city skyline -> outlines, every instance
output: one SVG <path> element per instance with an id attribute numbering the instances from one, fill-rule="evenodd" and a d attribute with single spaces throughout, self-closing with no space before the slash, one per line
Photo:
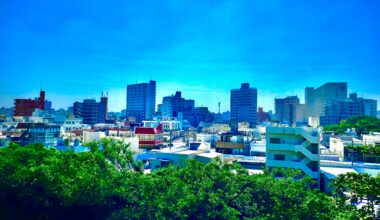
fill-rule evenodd
<path id="1" fill-rule="evenodd" d="M 86 99 L 92 99 L 96 100 L 100 98 L 104 95 L 110 100 L 114 100 L 112 96 L 110 96 L 109 91 L 102 90 L 97 94 L 91 93 L 84 96 L 77 96 L 80 98 L 72 101 L 68 100 L 68 106 L 55 106 L 55 100 L 50 98 L 49 94 L 47 94 L 47 100 L 53 103 L 51 108 L 58 109 L 62 109 L 60 108 L 66 109 L 73 106 L 75 102 L 80 102 Z M 257 107 L 263 107 L 265 111 L 270 111 L 275 112 L 275 99 L 281 98 L 285 98 L 291 96 L 296 96 L 300 99 L 300 103 L 304 104 L 305 92 L 304 94 L 306 86 L 300 93 L 294 93 L 291 95 L 273 96 L 274 98 L 268 102 L 270 102 L 271 108 L 266 108 L 265 105 L 260 105 L 260 92 L 258 89 L 258 102 Z M 184 98 L 195 100 L 195 107 L 208 107 L 210 111 L 216 113 L 219 111 L 218 106 L 218 102 L 216 107 L 211 104 L 202 105 L 198 104 L 198 99 L 196 98 L 194 99 L 186 97 Z M 162 97 L 156 97 L 156 111 L 157 109 L 157 105 L 162 104 L 163 98 L 167 96 L 173 96 L 177 91 L 182 92 L 185 90 L 174 90 L 176 91 L 168 95 L 162 95 Z M 232 88 L 225 94 L 228 101 L 228 105 L 225 109 L 221 108 L 221 112 L 231 111 L 230 106 L 230 94 L 231 90 L 238 88 Z M 34 94 L 31 92 L 25 93 L 24 97 L 28 97 L 30 98 L 37 97 L 36 95 L 40 91 L 47 91 L 41 87 L 40 90 L 34 90 L 39 91 Z M 0 109 L 2 107 L 9 108 L 14 107 L 14 103 L 15 99 L 20 98 L 24 98 L 20 96 L 19 97 L 15 97 L 11 100 L 10 105 L 0 105 Z M 126 109 L 124 103 L 124 108 L 118 109 L 117 110 L 109 109 L 109 112 L 119 112 Z M 370 98 L 372 97 L 365 94 L 360 94 L 359 92 L 358 97 Z M 356 91 L 348 88 L 349 93 L 356 93 Z M 330 82 L 326 82 L 321 85 L 315 86 L 316 87 L 324 85 L 326 83 L 332 83 Z M 126 95 L 124 90 L 124 100 L 126 104 L 125 99 Z M 112 102 L 109 102 L 108 105 L 112 107 Z M 156 93 L 160 94 L 159 88 Z M 375 98 L 374 100 L 379 101 L 379 98 Z M 143 83 L 139 81 L 138 84 Z M 380 109 L 380 107 L 378 107 L 378 112 Z M 158 88 L 160 87 L 156 85 Z M 207 93 L 207 91 L 203 92 Z M 236 86 L 239 87 L 240 85 Z M 209 92 L 213 91 L 208 91 Z"/>
<path id="2" fill-rule="evenodd" d="M 240 4 L 224 1 L 140 3 L 121 1 L 113 5 L 89 4 L 85 2 L 65 2 L 61 4 L 35 1 L 27 2 L 7 1 L 2 3 L 0 17 L 0 80 L 2 84 L 0 91 L 0 106 L 12 107 L 14 98 L 35 97 L 41 86 L 47 93 L 46 99 L 53 101 L 53 108 L 67 107 L 86 98 L 99 98 L 102 91 L 109 91 L 109 111 L 119 111 L 125 108 L 125 91 L 128 84 L 146 82 L 152 79 L 157 81 L 157 104 L 161 103 L 163 97 L 181 91 L 184 98 L 196 100 L 196 106 L 206 106 L 216 113 L 220 101 L 222 111 L 229 110 L 229 91 L 246 82 L 258 89 L 258 104 L 266 111 L 274 109 L 274 98 L 297 95 L 303 104 L 305 86 L 317 87 L 327 82 L 348 82 L 348 92 L 357 92 L 359 96 L 380 100 L 380 96 L 376 80 L 380 71 L 380 65 L 377 61 L 380 52 L 378 15 L 375 10 L 380 7 L 378 1 L 368 1 L 364 4 L 356 1 L 321 1 L 309 3 L 278 1 L 245 1 Z"/>

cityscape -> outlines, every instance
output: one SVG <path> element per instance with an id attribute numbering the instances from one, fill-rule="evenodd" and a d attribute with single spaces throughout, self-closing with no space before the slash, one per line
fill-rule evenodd
<path id="1" fill-rule="evenodd" d="M 133 3 L 128 1 L 106 6 L 65 3 L 25 3 L 25 9 L 7 1 L 0 25 L 0 60 L 1 64 L 0 113 L 0 219 L 380 219 L 380 115 L 378 79 L 378 43 L 377 2 L 357 3 L 351 1 L 346 5 L 340 2 L 298 3 L 255 1 L 244 1 L 241 6 L 225 1 L 209 1 L 202 3 Z"/>

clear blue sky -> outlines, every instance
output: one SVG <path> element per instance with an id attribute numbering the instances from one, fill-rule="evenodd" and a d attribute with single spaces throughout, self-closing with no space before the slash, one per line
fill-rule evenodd
<path id="1" fill-rule="evenodd" d="M 247 82 L 258 88 L 258 104 L 266 110 L 273 109 L 273 98 L 289 95 L 298 95 L 303 99 L 305 86 L 319 86 L 328 81 L 348 81 L 349 91 L 356 91 L 359 95 L 380 100 L 380 1 L 353 0 L 279 1 L 272 0 L 220 1 L 203 0 L 195 1 L 97 1 L 93 0 L 35 1 L 1 0 L 0 5 L 0 106 L 11 106 L 15 97 L 37 97 L 41 84 L 55 108 L 69 106 L 75 101 L 88 97 L 99 97 L 102 90 L 109 90 L 109 109 L 118 111 L 125 108 L 127 84 L 147 81 L 154 78 L 157 82 L 157 103 L 161 103 L 162 97 L 180 90 L 185 98 L 195 99 L 198 106 L 209 106 L 211 110 L 216 111 L 219 100 L 223 110 L 229 109 L 229 91 L 233 88 L 239 88 L 241 82 Z"/>

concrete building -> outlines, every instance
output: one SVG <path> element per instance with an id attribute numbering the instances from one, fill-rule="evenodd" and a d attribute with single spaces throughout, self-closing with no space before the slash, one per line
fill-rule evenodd
<path id="1" fill-rule="evenodd" d="M 75 102 L 73 105 L 73 113 L 75 117 L 83 119 L 83 123 L 92 125 L 98 123 L 105 123 L 107 119 L 108 111 L 107 113 L 108 107 L 108 98 L 104 96 L 102 96 L 100 102 L 96 102 L 96 100 L 94 99 L 84 99 L 83 102 Z"/>
<path id="2" fill-rule="evenodd" d="M 216 147 L 216 152 L 223 153 L 223 154 L 242 155 L 249 155 L 250 153 L 250 141 L 247 136 L 240 133 L 232 132 L 227 132 L 220 135 L 220 141 L 215 141 Z"/>
<path id="3" fill-rule="evenodd" d="M 365 145 L 380 146 L 380 132 L 374 132 L 367 135 L 363 135 L 362 138 L 363 136 L 363 145 Z"/>
<path id="4" fill-rule="evenodd" d="M 142 161 L 145 166 L 144 168 L 148 171 L 152 171 L 168 166 L 170 163 L 179 167 L 183 167 L 186 166 L 188 160 L 195 160 L 199 161 L 203 163 L 209 163 L 213 161 L 223 161 L 223 155 L 219 153 L 211 151 L 208 149 L 200 149 L 203 147 L 201 146 L 196 150 L 189 150 L 189 147 L 183 146 L 177 147 L 175 146 L 171 149 L 167 148 L 159 150 L 154 150 L 138 154 L 136 158 L 136 162 Z"/>
<path id="5" fill-rule="evenodd" d="M 258 122 L 262 122 L 269 121 L 270 119 L 269 114 L 268 112 L 264 112 L 262 107 L 258 107 L 257 120 Z"/>
<path id="6" fill-rule="evenodd" d="M 154 149 L 159 149 L 163 147 L 164 139 L 163 141 L 163 136 L 162 125 L 160 125 L 156 128 L 142 127 L 137 127 L 135 131 L 135 133 L 139 139 L 139 148 L 142 149 L 149 149 L 147 150 Z"/>
<path id="7" fill-rule="evenodd" d="M 128 128 L 109 128 L 108 131 L 108 136 L 113 137 L 133 137 L 134 135 L 133 131 L 132 131 Z"/>
<path id="8" fill-rule="evenodd" d="M 101 139 L 106 137 L 105 133 L 100 131 L 83 131 L 83 143 L 93 142 L 94 141 L 96 142 L 101 140 Z"/>
<path id="9" fill-rule="evenodd" d="M 66 132 L 74 130 L 87 130 L 91 129 L 91 126 L 87 124 L 83 124 L 83 119 L 81 118 L 67 118 L 64 122 L 62 126 L 63 133 L 64 132 Z"/>
<path id="10" fill-rule="evenodd" d="M 276 98 L 275 101 L 275 116 L 279 123 L 291 125 L 296 122 L 296 107 L 299 103 L 299 98 L 296 96 L 289 96 L 285 98 Z"/>
<path id="11" fill-rule="evenodd" d="M 346 99 L 344 100 L 335 100 L 329 105 L 325 107 L 325 112 L 324 116 L 320 116 L 320 125 L 339 124 L 341 120 L 345 119 L 351 116 L 360 115 L 361 115 L 361 106 L 359 102 L 358 101 L 354 101 L 350 99 Z"/>
<path id="12" fill-rule="evenodd" d="M 156 119 L 158 120 L 144 120 L 143 123 L 143 127 L 157 128 L 161 123 L 162 127 L 162 130 L 165 132 L 174 131 L 178 131 L 182 130 L 182 122 L 177 120 L 160 120 Z"/>
<path id="13" fill-rule="evenodd" d="M 191 110 L 195 108 L 195 101 L 190 99 L 185 99 L 184 104 L 184 110 Z"/>
<path id="14" fill-rule="evenodd" d="M 174 117 L 178 117 L 178 113 L 184 110 L 185 104 L 185 99 L 181 96 L 181 92 L 179 91 L 178 90 L 175 94 L 175 95 L 163 97 L 163 99 L 161 109 L 161 113 L 162 117 L 167 117 L 171 118 Z"/>
<path id="15" fill-rule="evenodd" d="M 358 98 L 357 100 L 360 104 L 360 113 L 363 115 L 368 116 L 372 116 L 376 117 L 377 115 L 377 100 L 370 99 Z"/>
<path id="16" fill-rule="evenodd" d="M 29 99 L 15 99 L 14 104 L 14 116 L 31 116 L 35 109 L 39 109 L 44 110 L 45 98 L 45 91 L 40 90 L 40 95 L 39 97 L 34 99 L 35 100 Z"/>
<path id="17" fill-rule="evenodd" d="M 358 115 L 375 116 L 377 107 L 377 101 L 370 99 L 358 98 L 356 93 L 351 93 L 348 99 L 340 100 L 335 100 L 329 105 L 325 106 L 325 112 L 324 116 L 320 116 L 320 125 L 339 124 L 341 120 L 345 119 L 349 117 Z"/>
<path id="18" fill-rule="evenodd" d="M 268 168 L 275 167 L 279 167 L 299 169 L 304 173 L 314 179 L 319 179 L 320 168 L 319 159 L 320 150 L 319 147 L 319 135 L 317 130 L 304 127 L 291 128 L 293 127 L 266 127 L 266 165 Z"/>
<path id="19" fill-rule="evenodd" d="M 156 97 L 156 81 L 150 81 L 147 83 L 132 84 L 127 86 L 127 99 L 126 114 L 126 118 L 133 117 L 135 118 L 137 122 L 141 122 L 143 120 L 148 120 L 152 119 L 155 113 Z"/>
<path id="20" fill-rule="evenodd" d="M 242 83 L 240 89 L 232 89 L 230 95 L 231 121 L 235 123 L 244 122 L 249 122 L 251 127 L 252 126 L 256 125 L 257 121 L 257 88 L 250 88 L 249 83 Z"/>
<path id="21" fill-rule="evenodd" d="M 182 117 L 183 119 L 188 121 L 192 126 L 197 127 L 199 126 L 201 122 L 211 123 L 213 120 L 212 114 L 209 112 L 208 107 L 196 107 L 190 110 L 184 110 L 182 114 Z"/>
<path id="22" fill-rule="evenodd" d="M 213 142 L 218 141 L 220 140 L 220 136 L 219 135 L 211 134 L 197 133 L 196 136 L 196 141 L 198 142 L 211 143 L 215 143 Z"/>
<path id="23" fill-rule="evenodd" d="M 339 161 L 345 161 L 348 157 L 347 153 L 345 149 L 348 146 L 361 146 L 363 145 L 361 140 L 357 139 L 352 136 L 342 135 L 338 136 L 334 136 L 329 138 L 329 150 L 326 152 L 328 153 L 337 155 L 339 159 Z"/>
<path id="24" fill-rule="evenodd" d="M 331 105 L 334 101 L 347 99 L 347 82 L 338 82 L 336 83 L 327 83 L 317 88 L 309 87 L 305 88 L 305 100 L 307 117 L 319 117 L 325 115 L 325 110 L 326 106 Z"/>
<path id="25" fill-rule="evenodd" d="M 17 128 L 20 132 L 20 136 L 19 134 L 16 139 L 12 139 L 12 142 L 13 141 L 20 144 L 24 146 L 25 145 L 29 144 L 40 143 L 46 146 L 53 146 L 57 144 L 58 139 L 60 136 L 60 131 L 61 129 L 59 125 L 52 124 L 38 123 L 18 123 Z"/>
<path id="26" fill-rule="evenodd" d="M 44 111 L 49 112 L 53 111 L 52 110 L 52 102 L 47 100 L 45 100 L 44 103 Z"/>

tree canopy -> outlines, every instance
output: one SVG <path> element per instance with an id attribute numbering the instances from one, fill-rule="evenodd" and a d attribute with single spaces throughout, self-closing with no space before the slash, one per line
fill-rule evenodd
<path id="1" fill-rule="evenodd" d="M 324 131 L 332 131 L 338 133 L 344 133 L 348 129 L 355 128 L 355 129 L 358 134 L 358 135 L 365 134 L 371 132 L 380 132 L 380 119 L 377 118 L 372 116 L 364 116 L 356 115 L 358 116 L 353 116 L 343 120 L 341 120 L 340 124 L 337 124 L 324 126 Z"/>
<path id="2" fill-rule="evenodd" d="M 311 187 L 313 183 L 310 178 L 294 179 L 300 172 L 291 170 L 275 170 L 257 175 L 249 175 L 246 169 L 237 164 L 224 164 L 220 162 L 205 164 L 190 160 L 184 168 L 170 166 L 145 175 L 140 165 L 134 163 L 133 156 L 127 145 L 121 142 L 107 139 L 99 143 L 90 143 L 91 152 L 75 153 L 71 151 L 61 152 L 36 144 L 23 147 L 13 144 L 6 148 L 0 148 L 0 219 L 169 219 L 357 219 L 361 216 L 370 216 L 371 208 L 360 212 L 351 203 L 343 202 L 349 200 L 338 193 L 336 198 L 326 195 Z M 344 180 L 340 180 L 339 190 L 347 190 Z M 278 172 L 282 177 L 278 178 Z"/>

